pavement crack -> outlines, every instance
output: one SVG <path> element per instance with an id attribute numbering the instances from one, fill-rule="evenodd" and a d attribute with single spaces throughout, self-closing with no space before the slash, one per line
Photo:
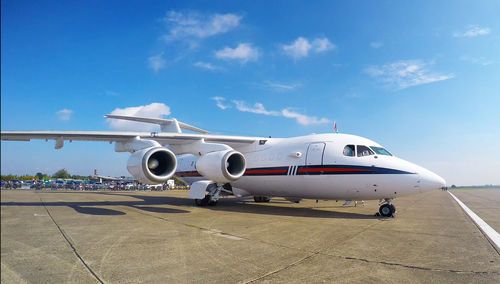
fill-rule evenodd
<path id="1" fill-rule="evenodd" d="M 234 235 L 224 232 L 191 224 L 187 223 L 179 222 L 172 220 L 159 216 L 142 212 L 135 208 L 133 207 L 129 209 L 133 211 L 136 213 L 147 216 L 162 220 L 168 222 L 200 230 L 205 233 L 208 233 L 213 234 L 235 240 L 248 240 L 247 238 Z"/>
<path id="2" fill-rule="evenodd" d="M 283 267 L 269 272 L 256 278 L 243 282 L 244 284 L 253 283 L 262 279 L 280 272 L 288 269 L 301 263 L 306 261 L 319 253 L 320 252 L 315 252 L 313 253 L 308 255 L 302 258 Z"/>
<path id="3" fill-rule="evenodd" d="M 104 283 L 99 277 L 86 263 L 80 255 L 73 244 L 72 243 L 59 225 L 55 220 L 46 206 L 45 203 L 39 195 L 38 196 L 41 202 L 49 217 L 50 217 L 52 221 L 58 229 L 61 234 L 75 255 L 80 261 L 87 270 L 98 282 L 103 284 Z"/>
<path id="4" fill-rule="evenodd" d="M 500 272 L 490 271 L 470 271 L 455 269 L 446 269 L 434 268 L 424 267 L 413 265 L 403 264 L 384 261 L 376 261 L 362 258 L 345 256 L 338 255 L 326 253 L 318 252 L 319 255 L 341 258 L 347 260 L 359 261 L 367 263 L 372 263 L 393 266 L 401 267 L 409 269 L 428 271 L 441 272 L 445 272 L 463 274 L 476 274 L 480 275 L 489 274 L 500 274 Z"/>

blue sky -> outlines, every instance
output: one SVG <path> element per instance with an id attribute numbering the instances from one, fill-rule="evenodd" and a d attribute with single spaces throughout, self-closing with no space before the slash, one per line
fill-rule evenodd
<path id="1" fill-rule="evenodd" d="M 341 132 L 365 136 L 382 144 L 396 155 L 428 168 L 443 176 L 451 184 L 500 184 L 500 153 L 497 149 L 500 138 L 500 3 L 496 1 L 417 1 L 317 1 L 313 6 L 307 1 L 165 1 L 1 1 L 1 130 L 150 130 L 149 126 L 111 123 L 102 117 L 109 113 L 134 114 L 155 117 L 172 117 L 218 134 L 284 137 L 331 132 L 335 120 Z M 113 146 L 105 143 L 72 142 L 56 152 L 52 143 L 38 142 L 2 142 L 2 173 L 53 173 L 63 167 L 76 174 L 92 174 L 94 167 L 102 174 L 126 175 L 127 153 L 113 153 Z"/>

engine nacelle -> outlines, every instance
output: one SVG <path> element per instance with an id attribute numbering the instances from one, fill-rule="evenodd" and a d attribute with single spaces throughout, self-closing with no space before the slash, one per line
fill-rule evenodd
<path id="1" fill-rule="evenodd" d="M 235 181 L 243 175 L 246 169 L 246 160 L 242 153 L 232 150 L 226 150 L 224 151 L 219 151 L 207 153 L 199 158 L 196 163 L 196 170 L 205 177 L 217 183 L 226 183 Z"/>
<path id="2" fill-rule="evenodd" d="M 149 184 L 158 184 L 166 181 L 175 174 L 177 166 L 177 160 L 175 154 L 167 148 L 161 147 L 151 147 L 132 153 L 127 163 L 127 169 L 133 177 L 142 183 Z"/>

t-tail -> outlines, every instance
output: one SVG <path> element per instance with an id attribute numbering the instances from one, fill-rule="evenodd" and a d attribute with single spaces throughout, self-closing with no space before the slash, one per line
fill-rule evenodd
<path id="1" fill-rule="evenodd" d="M 141 117 L 131 116 L 113 115 L 109 114 L 104 117 L 111 119 L 118 119 L 139 122 L 155 124 L 159 124 L 162 132 L 178 133 L 182 133 L 182 129 L 200 133 L 204 134 L 208 134 L 209 132 L 205 130 L 196 127 L 182 122 L 177 121 L 175 118 L 170 119 L 152 118 Z"/>

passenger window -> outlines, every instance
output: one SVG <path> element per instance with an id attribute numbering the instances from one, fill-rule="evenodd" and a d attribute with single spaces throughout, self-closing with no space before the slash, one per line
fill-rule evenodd
<path id="1" fill-rule="evenodd" d="M 346 145 L 343 151 L 343 154 L 346 156 L 353 156 L 351 157 L 355 156 L 355 150 L 354 145 Z"/>
<path id="2" fill-rule="evenodd" d="M 374 153 L 371 149 L 366 146 L 360 145 L 358 145 L 357 148 L 357 156 L 360 157 L 364 156 L 373 155 Z"/>

